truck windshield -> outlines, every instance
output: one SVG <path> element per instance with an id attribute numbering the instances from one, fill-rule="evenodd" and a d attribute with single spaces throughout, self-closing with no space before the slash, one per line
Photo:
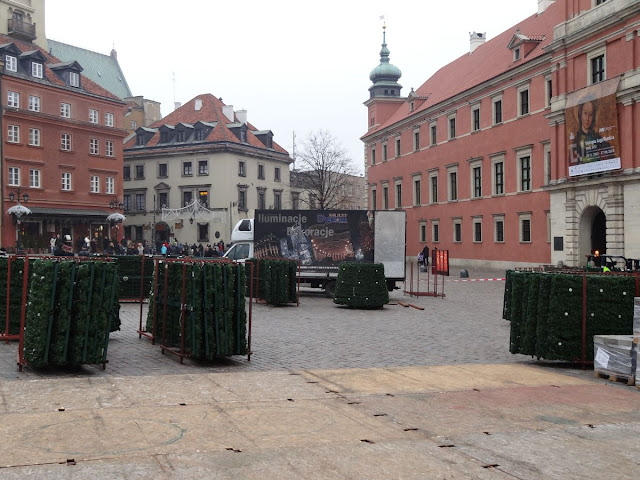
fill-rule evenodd
<path id="1" fill-rule="evenodd" d="M 249 254 L 249 244 L 238 244 L 232 247 L 232 251 L 226 257 L 235 260 L 239 260 L 248 258 Z"/>

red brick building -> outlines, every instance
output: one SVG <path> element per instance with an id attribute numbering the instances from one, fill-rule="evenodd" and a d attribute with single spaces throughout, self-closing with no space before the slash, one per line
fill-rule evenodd
<path id="1" fill-rule="evenodd" d="M 122 201 L 123 138 L 127 135 L 122 126 L 125 103 L 81 74 L 82 66 L 75 61 L 61 62 L 36 45 L 0 34 L 0 52 L 3 65 L 0 78 L 2 101 L 2 165 L 1 245 L 8 248 L 15 246 L 18 240 L 27 248 L 48 249 L 50 238 L 57 234 L 71 236 L 71 243 L 88 235 L 100 238 L 115 235 L 106 219 Z M 18 223 L 15 215 L 6 213 L 18 200 L 32 211 Z"/>
<path id="2" fill-rule="evenodd" d="M 400 70 L 389 63 L 389 51 L 384 40 L 380 65 L 371 72 L 370 98 L 364 103 L 368 108 L 369 127 L 364 136 L 370 207 L 380 209 L 402 208 L 407 211 L 407 255 L 415 256 L 426 241 L 430 246 L 448 250 L 457 263 L 504 266 L 558 263 L 581 265 L 592 251 L 640 258 L 640 174 L 639 110 L 640 86 L 640 43 L 637 24 L 640 19 L 640 2 L 629 0 L 538 0 L 538 12 L 488 41 L 484 33 L 472 33 L 470 51 L 441 69 L 407 97 L 400 96 Z M 581 133 L 579 116 L 586 110 L 590 113 L 590 133 Z M 591 149 L 584 153 L 585 138 Z"/>

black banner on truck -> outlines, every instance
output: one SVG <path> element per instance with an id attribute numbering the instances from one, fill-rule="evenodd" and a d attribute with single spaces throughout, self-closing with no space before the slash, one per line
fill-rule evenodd
<path id="1" fill-rule="evenodd" d="M 333 267 L 344 261 L 373 262 L 374 236 L 373 221 L 366 210 L 331 210 L 327 211 L 309 210 L 256 210 L 254 226 L 254 253 L 257 258 L 270 257 L 280 257 L 298 260 L 302 266 Z"/>

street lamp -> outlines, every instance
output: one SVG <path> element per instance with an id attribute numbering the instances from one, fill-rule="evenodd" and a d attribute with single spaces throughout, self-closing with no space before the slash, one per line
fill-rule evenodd
<path id="1" fill-rule="evenodd" d="M 114 199 L 110 201 L 109 206 L 111 209 L 115 209 L 122 210 L 124 206 L 122 202 L 118 202 L 118 200 L 116 199 Z"/>
<path id="2" fill-rule="evenodd" d="M 30 214 L 31 212 L 28 208 L 21 205 L 20 200 L 21 196 L 25 204 L 29 201 L 29 196 L 28 192 L 24 191 L 20 188 L 9 193 L 9 197 L 10 201 L 16 201 L 16 205 L 8 209 L 7 213 L 14 215 L 17 227 L 16 244 L 16 253 L 19 250 L 21 242 L 22 230 L 21 226 L 22 224 L 21 217 L 26 214 Z"/>

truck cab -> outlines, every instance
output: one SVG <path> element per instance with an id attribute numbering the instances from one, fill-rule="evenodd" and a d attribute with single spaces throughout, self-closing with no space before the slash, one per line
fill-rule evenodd
<path id="1" fill-rule="evenodd" d="M 253 252 L 254 238 L 254 219 L 241 219 L 235 226 L 231 235 L 232 246 L 225 252 L 224 257 L 233 260 L 242 262 L 248 258 L 252 258 L 254 254 Z"/>

